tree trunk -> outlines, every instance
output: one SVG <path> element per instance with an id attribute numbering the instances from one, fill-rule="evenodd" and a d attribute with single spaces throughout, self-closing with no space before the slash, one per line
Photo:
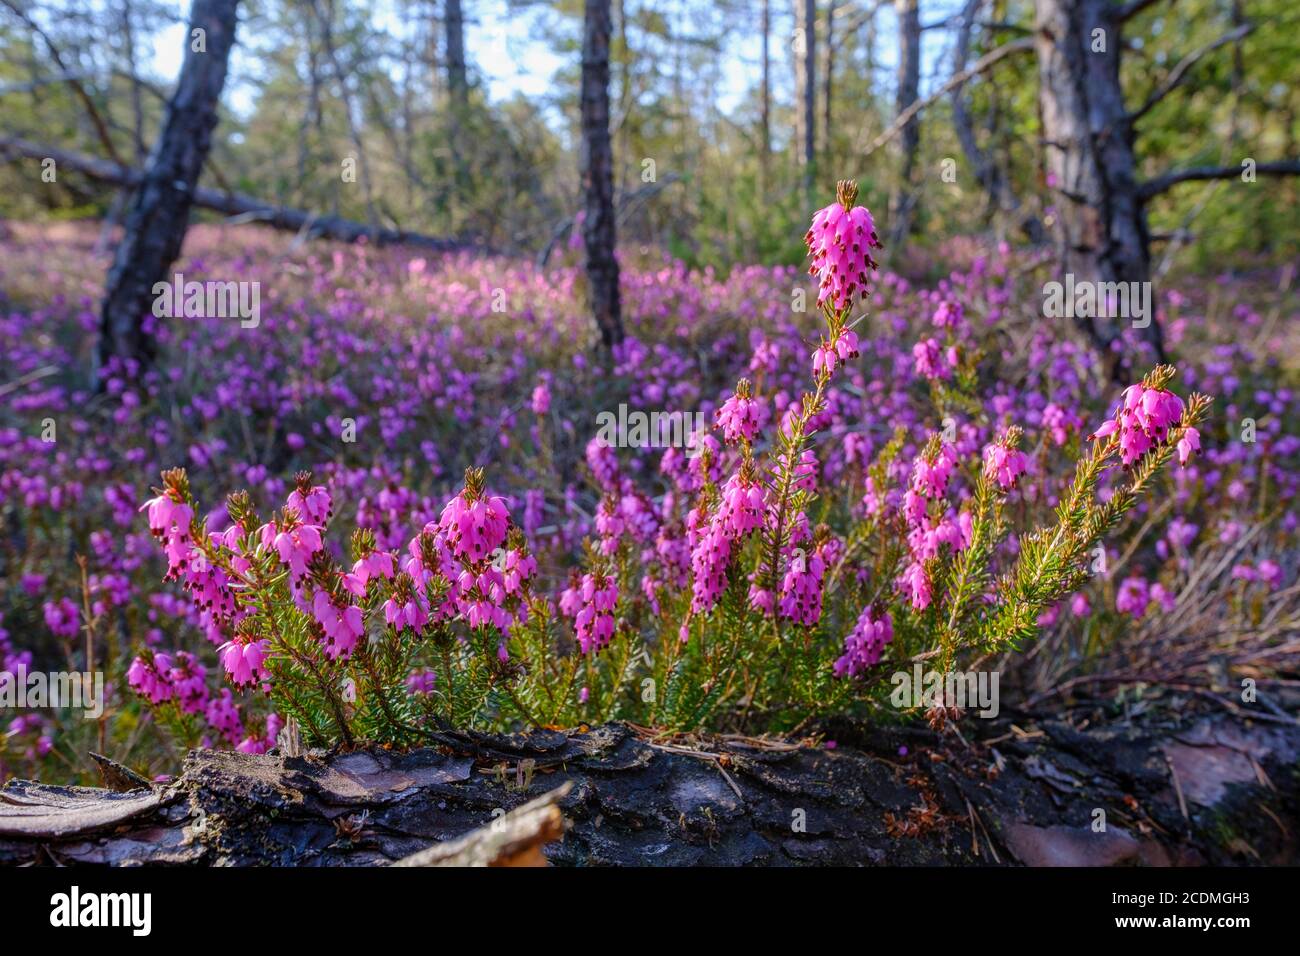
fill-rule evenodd
<path id="1" fill-rule="evenodd" d="M 468 86 L 464 45 L 464 25 L 461 0 L 445 0 L 444 17 L 448 87 L 453 109 L 462 114 L 468 107 Z"/>
<path id="2" fill-rule="evenodd" d="M 1133 131 L 1124 102 L 1120 79 L 1121 23 L 1110 0 L 1035 0 L 1036 20 L 1035 44 L 1039 69 L 1039 105 L 1046 156 L 1046 167 L 1056 206 L 1055 225 L 1062 275 L 1073 274 L 1075 281 L 1147 283 L 1150 273 L 1149 234 L 1137 182 Z M 1114 378 L 1121 378 L 1120 319 L 1096 317 L 1075 319 L 1097 349 L 1101 351 Z M 1153 315 L 1143 332 L 1161 360 L 1165 358 L 1159 325 Z"/>
<path id="3" fill-rule="evenodd" d="M 897 139 L 898 169 L 898 181 L 890 202 L 890 247 L 896 251 L 901 248 L 910 233 L 918 197 L 912 185 L 916 155 L 919 144 L 919 115 L 908 120 Z M 899 115 L 919 99 L 921 25 L 918 0 L 894 0 L 898 21 L 899 47 L 895 116 Z"/>
<path id="4" fill-rule="evenodd" d="M 987 216 L 995 222 L 998 238 L 1005 234 L 1005 223 L 1012 220 L 1034 244 L 1043 242 L 1043 224 L 1033 215 L 1021 216 L 1021 204 L 994 152 L 992 142 L 987 150 L 982 150 L 975 138 L 975 125 L 966 106 L 966 86 L 964 82 L 952 90 L 953 129 L 980 186 L 984 191 Z M 957 37 L 953 44 L 953 74 L 964 73 L 970 57 L 971 35 L 974 31 L 975 17 L 989 0 L 967 0 L 957 27 Z M 989 131 L 996 131 L 996 119 L 989 115 Z"/>
<path id="5" fill-rule="evenodd" d="M 612 160 L 609 127 L 609 102 L 611 18 L 609 0 L 586 0 L 582 52 L 581 89 L 581 175 L 585 196 L 585 212 L 583 229 L 590 300 L 594 319 L 605 348 L 621 342 L 623 337 L 619 289 L 619 267 L 615 256 L 616 228 L 613 194 Z"/>
<path id="6" fill-rule="evenodd" d="M 538 731 L 524 736 L 448 735 L 446 745 L 403 753 L 381 749 L 254 756 L 231 752 L 192 751 L 175 783 L 156 786 L 101 757 L 104 790 L 12 781 L 0 793 L 0 865 L 375 865 L 505 861 L 559 834 L 551 807 L 558 804 L 566 825 L 562 839 L 543 848 L 551 863 L 586 865 L 1084 865 L 1296 864 L 1300 778 L 1292 771 L 1300 749 L 1300 732 L 1294 723 L 1246 722 L 1225 714 L 1117 721 L 1040 719 L 1008 713 L 994 720 L 964 719 L 961 736 L 917 727 L 867 727 L 841 721 L 822 729 L 837 746 L 706 735 L 655 740 L 618 723 L 579 732 Z M 484 833 L 481 829 L 507 811 L 520 811 Z"/>
<path id="7" fill-rule="evenodd" d="M 815 174 L 816 146 L 816 0 L 798 0 L 796 9 L 803 35 L 803 51 L 797 51 L 797 102 L 796 107 L 800 120 L 798 126 L 799 141 L 798 148 L 799 165 L 804 169 L 804 185 L 811 191 Z"/>
<path id="8" fill-rule="evenodd" d="M 832 145 L 833 91 L 835 40 L 834 32 L 835 0 L 828 0 L 826 13 L 825 58 L 825 77 L 823 87 L 822 149 L 825 156 L 830 156 Z"/>
<path id="9" fill-rule="evenodd" d="M 145 318 L 152 312 L 153 289 L 179 255 L 187 227 L 196 184 L 211 147 L 212 134 L 218 119 L 217 111 L 235 35 L 238 0 L 193 0 L 184 61 L 175 93 L 167 105 L 160 134 L 126 216 L 125 231 L 109 273 L 101 317 L 98 359 L 101 382 L 120 365 L 120 371 L 139 371 L 151 364 L 156 354 L 155 342 L 145 329 Z"/>
<path id="10" fill-rule="evenodd" d="M 765 197 L 767 192 L 770 163 L 771 135 L 770 37 L 771 21 L 770 0 L 762 0 L 761 17 L 762 42 L 761 47 L 761 96 L 760 115 L 761 151 L 759 159 L 760 165 L 761 189 Z"/>

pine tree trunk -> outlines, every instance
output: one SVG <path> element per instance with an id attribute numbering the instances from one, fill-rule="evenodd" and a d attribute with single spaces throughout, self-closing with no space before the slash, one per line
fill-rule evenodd
<path id="1" fill-rule="evenodd" d="M 230 52 L 235 36 L 238 0 L 193 0 L 184 61 L 175 93 L 167 105 L 160 134 L 126 216 L 124 233 L 109 273 L 105 298 L 102 306 L 98 358 L 101 381 L 115 363 L 127 363 L 139 372 L 153 362 L 157 347 L 145 327 L 146 316 L 151 315 L 154 283 L 160 282 L 181 251 L 197 182 L 209 152 Z M 198 40 L 195 30 L 204 31 Z"/>
<path id="2" fill-rule="evenodd" d="M 910 233 L 917 197 L 912 185 L 916 155 L 919 144 L 919 118 L 914 117 L 907 122 L 896 140 L 898 158 L 898 183 L 891 197 L 890 210 L 890 247 L 895 250 L 901 247 Z M 900 114 L 919 98 L 920 58 L 920 44 L 921 30 L 918 0 L 894 0 L 898 19 L 899 49 L 897 72 L 896 115 Z"/>
<path id="3" fill-rule="evenodd" d="M 1149 233 L 1137 186 L 1133 131 L 1124 103 L 1120 79 L 1121 23 L 1113 16 L 1117 8 L 1108 0 L 1036 0 L 1036 49 L 1039 68 L 1039 102 L 1049 180 L 1055 191 L 1055 236 L 1060 252 L 1062 275 L 1073 274 L 1076 282 L 1147 282 L 1150 275 Z M 1077 320 L 1096 348 L 1102 352 L 1115 375 L 1120 368 L 1119 343 L 1120 323 L 1110 317 Z M 1165 358 L 1159 326 L 1153 317 L 1144 332 L 1161 359 Z"/>
<path id="4" fill-rule="evenodd" d="M 462 114 L 468 108 L 468 86 L 464 45 L 464 24 L 461 0 L 446 0 L 444 16 L 448 86 L 453 109 Z"/>
<path id="5" fill-rule="evenodd" d="M 801 98 L 799 106 L 802 116 L 801 130 L 802 136 L 800 162 L 804 169 L 806 184 L 811 188 L 816 156 L 816 4 L 815 0 L 802 0 L 800 9 L 804 34 L 804 46 L 800 74 L 801 85 L 800 90 Z"/>
<path id="6" fill-rule="evenodd" d="M 619 289 L 619 268 L 615 255 L 616 233 L 609 120 L 610 45 L 611 19 L 609 0 L 586 0 L 582 54 L 581 93 L 581 119 L 582 133 L 581 172 L 585 198 L 585 214 L 583 229 L 590 300 L 594 319 L 605 348 L 621 342 L 623 337 Z"/>
<path id="7" fill-rule="evenodd" d="M 771 130 L 770 41 L 771 21 L 770 0 L 762 0 L 761 17 L 762 44 L 761 63 L 761 103 L 760 108 L 761 142 L 760 169 L 762 193 L 766 196 L 770 163 L 771 141 Z"/>

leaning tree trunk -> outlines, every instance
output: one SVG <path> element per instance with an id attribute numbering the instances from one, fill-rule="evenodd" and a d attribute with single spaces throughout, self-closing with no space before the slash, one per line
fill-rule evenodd
<path id="1" fill-rule="evenodd" d="M 1056 193 L 1055 228 L 1063 275 L 1072 273 L 1076 282 L 1147 282 L 1150 274 L 1149 235 L 1137 181 L 1133 131 L 1123 99 L 1120 76 L 1121 24 L 1111 0 L 1036 0 L 1036 50 L 1039 68 L 1039 102 L 1049 179 Z M 1121 326 L 1114 318 L 1076 319 L 1109 364 L 1113 375 L 1119 371 L 1118 346 Z M 1144 331 L 1161 360 L 1165 353 L 1158 323 L 1151 317 Z"/>
<path id="2" fill-rule="evenodd" d="M 468 106 L 468 87 L 464 43 L 464 24 L 461 0 L 446 0 L 444 16 L 448 86 L 453 108 L 459 114 L 463 115 Z"/>
<path id="3" fill-rule="evenodd" d="M 619 269 L 615 254 L 616 228 L 613 195 L 612 158 L 609 123 L 610 39 L 612 29 L 609 0 L 586 0 L 581 73 L 581 118 L 582 134 L 581 169 L 585 200 L 585 217 L 583 225 L 587 273 L 592 311 L 603 344 L 606 348 L 623 341 L 619 288 Z"/>
<path id="4" fill-rule="evenodd" d="M 912 182 L 920 132 L 919 117 L 913 117 L 905 124 L 897 141 L 899 160 L 898 183 L 891 197 L 890 210 L 890 246 L 895 250 L 900 248 L 910 233 L 917 197 Z M 899 54 L 897 72 L 896 115 L 900 114 L 919 99 L 920 55 L 921 28 L 918 0 L 896 0 L 895 5 L 899 23 Z"/>
<path id="5" fill-rule="evenodd" d="M 156 354 L 155 344 L 145 328 L 145 317 L 151 312 L 154 285 L 161 280 L 180 253 L 199 176 L 209 153 L 230 52 L 235 36 L 238 0 L 193 0 L 187 40 L 188 46 L 175 93 L 167 105 L 161 130 L 127 214 L 123 238 L 117 247 L 102 308 L 98 356 L 101 379 L 113 362 L 134 362 L 139 369 L 151 364 Z"/>

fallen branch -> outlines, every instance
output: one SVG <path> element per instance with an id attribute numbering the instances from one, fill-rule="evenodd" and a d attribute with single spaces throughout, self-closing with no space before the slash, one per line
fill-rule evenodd
<path id="1" fill-rule="evenodd" d="M 407 245 L 438 251 L 453 251 L 469 247 L 466 243 L 405 231 L 371 227 L 363 223 L 332 216 L 320 216 L 309 211 L 273 205 L 243 194 L 200 188 L 194 191 L 194 205 L 235 218 L 239 222 L 259 222 L 276 229 L 350 243 L 365 239 L 378 245 Z M 94 180 L 124 187 L 135 187 L 143 178 L 142 171 L 105 160 L 13 137 L 0 137 L 0 154 L 41 159 L 49 158 Z"/>

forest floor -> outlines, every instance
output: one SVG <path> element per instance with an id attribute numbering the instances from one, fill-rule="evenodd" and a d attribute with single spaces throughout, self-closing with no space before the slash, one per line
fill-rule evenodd
<path id="1" fill-rule="evenodd" d="M 108 767 L 109 790 L 12 781 L 0 792 L 0 864 L 386 865 L 443 841 L 463 836 L 543 794 L 571 785 L 559 800 L 565 835 L 544 849 L 551 863 L 585 865 L 1128 865 L 1279 864 L 1300 862 L 1300 724 L 1281 717 L 1260 721 L 1225 712 L 1165 712 L 1109 721 L 1078 711 L 1037 718 L 1018 714 L 949 724 L 939 732 L 923 726 L 881 728 L 841 722 L 819 728 L 829 739 L 801 741 L 697 735 L 662 738 L 621 722 L 567 733 L 548 731 L 513 736 L 448 735 L 447 745 L 402 753 L 375 749 L 283 756 L 194 750 L 175 782 L 143 787 Z"/>

